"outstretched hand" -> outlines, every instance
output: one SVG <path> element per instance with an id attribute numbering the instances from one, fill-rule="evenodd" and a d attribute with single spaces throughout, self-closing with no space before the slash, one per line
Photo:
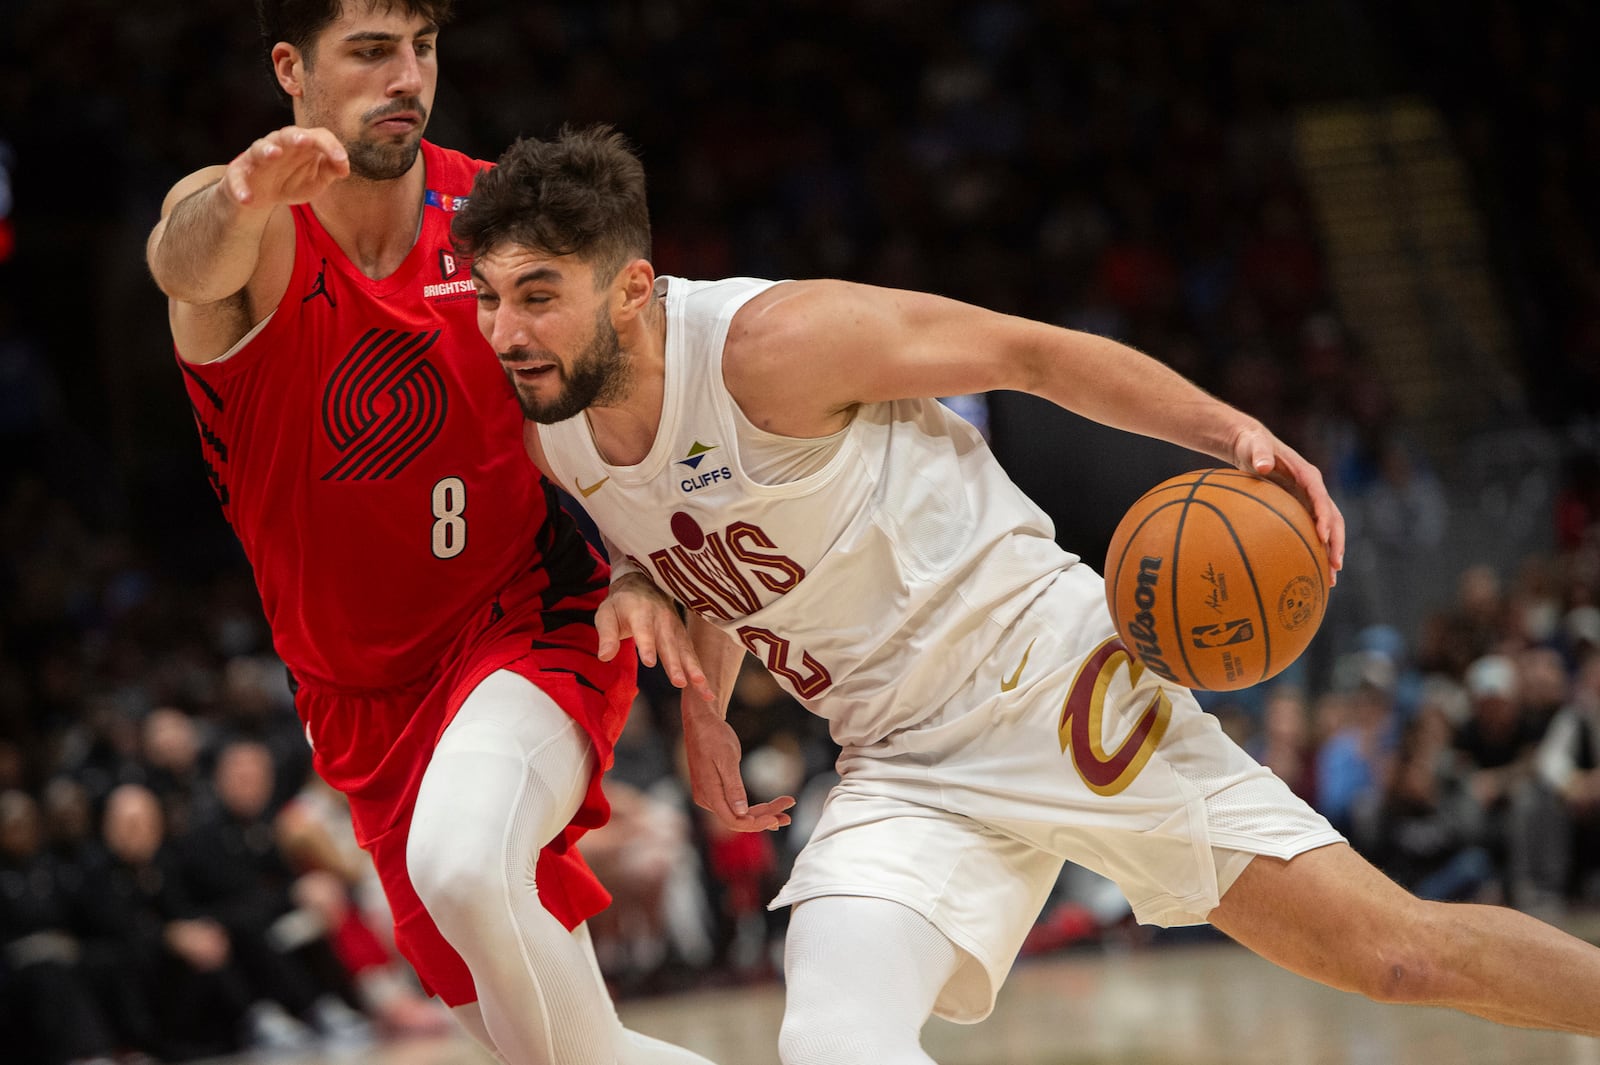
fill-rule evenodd
<path id="1" fill-rule="evenodd" d="M 750 807 L 740 771 L 742 749 L 736 734 L 726 720 L 708 706 L 698 705 L 695 700 L 685 699 L 683 714 L 684 737 L 693 801 L 729 830 L 747 832 L 773 830 L 790 824 L 789 811 L 797 802 L 793 796 L 782 796 Z"/>
<path id="2" fill-rule="evenodd" d="M 1295 493 L 1307 507 L 1313 519 L 1317 533 L 1327 552 L 1333 583 L 1337 583 L 1337 572 L 1342 568 L 1345 544 L 1345 526 L 1343 517 L 1327 490 L 1321 472 L 1310 462 L 1263 427 L 1257 426 L 1242 431 L 1235 440 L 1233 461 L 1238 468 L 1272 479 Z"/>
<path id="3" fill-rule="evenodd" d="M 229 163 L 221 180 L 225 192 L 232 201 L 244 207 L 262 208 L 306 202 L 351 173 L 348 154 L 336 137 L 327 129 L 289 126 L 275 131 L 257 140 Z"/>
<path id="4" fill-rule="evenodd" d="M 596 611 L 595 624 L 598 635 L 598 658 L 607 662 L 617 654 L 622 640 L 632 638 L 640 661 L 648 667 L 659 661 L 670 682 L 679 689 L 690 688 L 707 702 L 714 701 L 714 696 L 705 673 L 674 604 L 655 584 L 642 574 L 629 573 L 614 581 L 607 597 Z"/>

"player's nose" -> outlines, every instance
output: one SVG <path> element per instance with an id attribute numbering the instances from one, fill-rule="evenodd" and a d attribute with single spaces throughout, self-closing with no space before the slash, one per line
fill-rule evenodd
<path id="1" fill-rule="evenodd" d="M 502 307 L 496 310 L 491 326 L 489 337 L 490 342 L 495 351 L 505 353 L 526 349 L 529 345 L 529 335 L 516 316 L 509 313 Z"/>
<path id="2" fill-rule="evenodd" d="M 401 48 L 397 54 L 388 90 L 390 97 L 419 96 L 423 87 L 422 67 L 414 48 Z"/>

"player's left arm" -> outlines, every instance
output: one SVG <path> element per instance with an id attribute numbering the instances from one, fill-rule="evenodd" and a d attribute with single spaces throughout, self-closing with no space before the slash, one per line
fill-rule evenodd
<path id="1" fill-rule="evenodd" d="M 688 629 L 697 653 L 706 666 L 707 690 L 685 689 L 680 705 L 692 796 L 695 804 L 711 813 L 726 828 L 737 831 L 773 830 L 790 824 L 789 810 L 795 803 L 793 796 L 782 796 L 750 806 L 740 770 L 742 749 L 736 733 L 726 720 L 727 705 L 746 653 L 744 647 L 730 636 L 692 612 L 688 616 Z"/>
<path id="2" fill-rule="evenodd" d="M 759 427 L 786 435 L 815 438 L 843 427 L 860 404 L 908 398 L 949 396 L 1004 389 L 1028 392 L 1103 424 L 1174 443 L 1278 480 L 1302 493 L 1335 570 L 1343 564 L 1344 522 L 1317 469 L 1257 420 L 1212 396 L 1160 362 L 1113 340 L 932 295 L 835 281 L 802 281 L 777 285 L 754 298 L 734 316 L 724 357 L 724 379 L 741 408 Z"/>

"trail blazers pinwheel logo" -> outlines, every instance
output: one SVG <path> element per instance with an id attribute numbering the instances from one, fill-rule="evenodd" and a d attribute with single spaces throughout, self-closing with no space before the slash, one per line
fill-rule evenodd
<path id="1" fill-rule="evenodd" d="M 447 395 L 441 374 L 424 356 L 440 336 L 440 331 L 418 332 L 372 328 L 357 341 L 330 376 L 323 398 L 323 423 L 330 441 L 342 456 L 323 476 L 323 480 L 379 480 L 393 478 L 435 439 L 443 427 L 447 411 Z"/>

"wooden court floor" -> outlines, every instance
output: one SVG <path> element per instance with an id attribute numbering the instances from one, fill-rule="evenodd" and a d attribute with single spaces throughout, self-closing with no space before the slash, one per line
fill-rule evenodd
<path id="1" fill-rule="evenodd" d="M 1222 943 L 1169 946 L 1117 954 L 1071 953 L 1021 962 L 1002 992 L 994 1014 L 980 1025 L 960 1026 L 935 1019 L 925 1032 L 924 1045 L 940 1065 L 1600 1065 L 1600 1040 L 1516 1030 L 1437 1009 L 1380 1006 L 1288 974 L 1233 945 Z M 721 1065 L 778 1065 L 776 1041 L 782 1006 L 781 987 L 766 985 L 742 990 L 705 992 L 623 1002 L 620 1012 L 630 1027 L 693 1049 Z M 388 1044 L 309 1059 L 231 1059 L 226 1065 L 480 1065 L 488 1061 L 465 1038 Z"/>

